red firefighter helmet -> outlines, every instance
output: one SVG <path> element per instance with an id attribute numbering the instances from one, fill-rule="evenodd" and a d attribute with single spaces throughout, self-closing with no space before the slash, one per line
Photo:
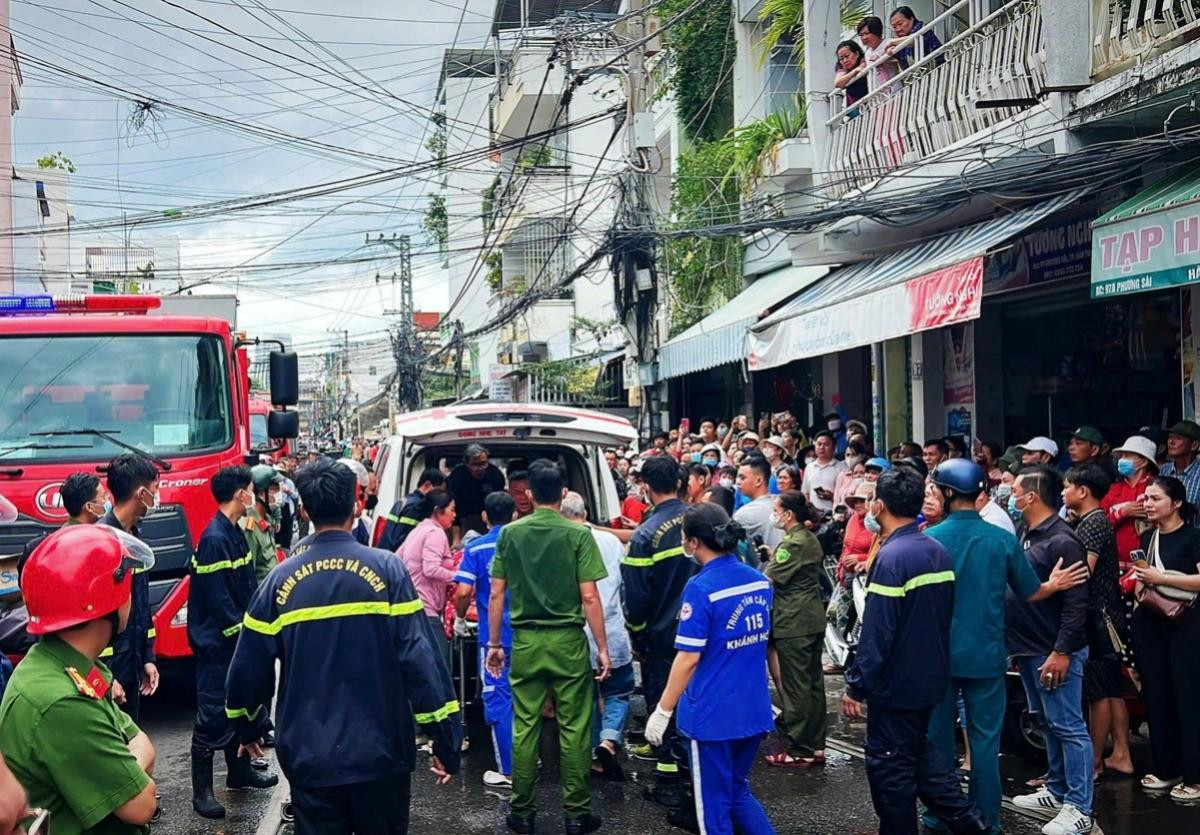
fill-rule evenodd
<path id="1" fill-rule="evenodd" d="M 155 561 L 152 549 L 135 537 L 121 530 L 100 524 L 66 526 L 52 533 L 35 548 L 22 573 L 21 588 L 29 616 L 27 632 L 37 635 L 58 631 L 108 615 L 118 610 L 131 596 L 132 576 L 135 570 L 151 567 Z"/>

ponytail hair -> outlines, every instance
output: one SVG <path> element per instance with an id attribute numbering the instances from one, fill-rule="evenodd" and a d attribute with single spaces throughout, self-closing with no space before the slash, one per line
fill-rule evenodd
<path id="1" fill-rule="evenodd" d="M 438 488 L 432 490 L 426 495 L 422 501 L 421 510 L 424 518 L 431 518 L 435 511 L 443 511 L 453 502 L 453 498 L 450 493 L 446 490 Z"/>
<path id="2" fill-rule="evenodd" d="M 745 538 L 745 531 L 739 523 L 732 521 L 722 506 L 709 502 L 694 504 L 685 511 L 682 526 L 683 537 L 697 539 L 706 547 L 717 553 L 727 553 L 733 551 L 739 542 Z"/>
<path id="3" fill-rule="evenodd" d="M 1172 476 L 1156 476 L 1152 483 L 1162 489 L 1170 500 L 1181 502 L 1178 512 L 1183 522 L 1190 525 L 1196 517 L 1197 509 L 1187 498 L 1187 491 L 1181 480 Z"/>
<path id="4" fill-rule="evenodd" d="M 792 512 L 798 522 L 804 522 L 809 518 L 808 505 L 803 494 L 798 490 L 786 490 L 779 493 L 776 498 L 783 510 Z"/>

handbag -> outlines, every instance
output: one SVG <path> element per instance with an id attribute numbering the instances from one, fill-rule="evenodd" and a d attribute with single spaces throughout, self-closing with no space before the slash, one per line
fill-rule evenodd
<path id="1" fill-rule="evenodd" d="M 1144 583 L 1136 595 L 1137 605 L 1146 607 L 1160 616 L 1173 621 L 1181 619 L 1191 609 L 1197 594 L 1165 586 Z M 1158 540 L 1159 532 L 1156 530 L 1151 537 L 1148 550 L 1151 564 L 1160 571 L 1166 572 L 1158 553 Z M 1174 594 L 1164 593 L 1169 588 Z"/>

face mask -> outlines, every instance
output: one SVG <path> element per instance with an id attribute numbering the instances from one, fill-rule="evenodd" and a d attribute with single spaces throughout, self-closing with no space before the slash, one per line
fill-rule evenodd
<path id="1" fill-rule="evenodd" d="M 1134 464 L 1130 459 L 1122 458 L 1117 461 L 1117 472 L 1124 478 L 1128 478 L 1134 475 L 1136 468 Z"/>
<path id="2" fill-rule="evenodd" d="M 142 502 L 146 509 L 147 514 L 152 513 L 160 507 L 160 502 L 158 493 L 151 493 L 151 500 L 148 504 L 144 499 Z M 150 490 L 144 488 L 144 493 L 150 493 Z"/>
<path id="3" fill-rule="evenodd" d="M 861 459 L 859 456 L 853 455 L 847 455 L 845 458 L 845 462 L 849 468 L 853 468 Z"/>
<path id="4" fill-rule="evenodd" d="M 270 506 L 273 508 L 277 508 L 282 507 L 284 502 L 282 493 L 276 493 L 271 497 Z"/>
<path id="5" fill-rule="evenodd" d="M 734 479 L 726 477 L 719 480 L 719 484 L 726 489 L 733 489 L 734 485 Z"/>
<path id="6" fill-rule="evenodd" d="M 713 458 L 706 458 L 701 462 L 706 466 L 711 468 L 715 468 L 719 463 L 719 459 Z"/>
<path id="7" fill-rule="evenodd" d="M 691 454 L 691 459 L 693 463 L 701 463 L 701 453 L 696 452 Z"/>
<path id="8" fill-rule="evenodd" d="M 815 463 L 817 459 L 814 455 L 813 457 L 806 457 L 805 462 L 806 466 Z"/>
<path id="9" fill-rule="evenodd" d="M 863 523 L 866 530 L 873 534 L 882 534 L 882 527 L 875 514 L 869 511 L 863 518 Z"/>
<path id="10" fill-rule="evenodd" d="M 783 529 L 786 527 L 784 523 L 783 518 L 780 514 L 772 513 L 770 517 L 770 524 L 776 528 Z"/>
<path id="11" fill-rule="evenodd" d="M 778 459 L 779 455 L 779 451 L 774 447 L 770 445 L 763 447 L 762 451 L 764 456 L 768 461 L 772 462 Z"/>
<path id="12" fill-rule="evenodd" d="M 993 500 L 1002 505 L 1007 505 L 1008 500 L 1011 495 L 1012 491 L 1011 485 L 1005 484 L 1000 484 L 995 489 L 993 493 Z"/>
<path id="13" fill-rule="evenodd" d="M 832 432 L 836 432 L 840 430 L 842 425 L 840 420 L 831 420 L 827 422 L 827 428 Z"/>
<path id="14" fill-rule="evenodd" d="M 1011 518 L 1015 521 L 1021 521 L 1023 517 L 1022 512 L 1019 507 L 1018 497 L 1014 495 L 1010 495 L 1007 501 L 1007 510 Z"/>
<path id="15" fill-rule="evenodd" d="M 694 553 L 687 550 L 686 544 L 683 545 L 684 551 L 684 555 L 686 558 L 694 563 L 699 563 Z"/>
<path id="16" fill-rule="evenodd" d="M 103 506 L 105 515 L 109 514 L 112 511 L 113 507 L 111 500 L 106 499 Z"/>

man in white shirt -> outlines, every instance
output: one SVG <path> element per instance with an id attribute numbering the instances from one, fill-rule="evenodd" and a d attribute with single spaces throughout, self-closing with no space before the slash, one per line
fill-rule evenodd
<path id="1" fill-rule="evenodd" d="M 990 498 L 988 491 L 984 490 L 978 496 L 976 500 L 976 508 L 983 520 L 1004 530 L 1015 535 L 1015 527 L 1013 522 L 1006 510 L 1001 508 L 997 503 Z"/>
<path id="2" fill-rule="evenodd" d="M 833 510 L 833 496 L 838 476 L 845 468 L 844 462 L 834 459 L 834 438 L 829 431 L 821 431 L 815 436 L 814 447 L 817 459 L 805 467 L 801 491 L 812 506 L 822 513 L 827 514 Z"/>
<path id="3" fill-rule="evenodd" d="M 783 539 L 784 531 L 771 522 L 775 500 L 769 492 L 769 483 L 771 475 L 770 465 L 762 455 L 754 454 L 744 460 L 738 470 L 737 486 L 749 501 L 736 511 L 733 517 L 746 531 L 748 544 L 757 546 L 756 537 L 760 537 L 763 545 L 769 549 L 768 559 Z"/>

